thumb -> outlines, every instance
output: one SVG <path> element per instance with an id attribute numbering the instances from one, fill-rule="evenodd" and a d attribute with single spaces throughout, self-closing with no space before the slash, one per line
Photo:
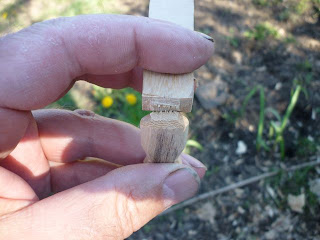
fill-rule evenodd
<path id="1" fill-rule="evenodd" d="M 84 239 L 88 240 L 95 239 L 124 239 L 139 229 L 149 221 L 163 211 L 171 206 L 192 196 L 197 192 L 200 180 L 197 174 L 193 169 L 180 164 L 138 164 L 119 168 L 102 177 L 57 194 L 36 203 L 10 216 L 0 223 L 0 235 L 5 236 L 9 239 L 27 239 Z"/>

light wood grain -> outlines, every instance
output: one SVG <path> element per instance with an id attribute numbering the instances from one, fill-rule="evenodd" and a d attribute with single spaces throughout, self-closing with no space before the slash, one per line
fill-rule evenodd
<path id="1" fill-rule="evenodd" d="M 179 157 L 183 150 L 185 146 L 187 139 L 188 134 L 189 122 L 187 118 L 181 113 L 177 112 L 156 112 L 150 114 L 146 116 L 141 120 L 140 127 L 142 132 L 141 136 L 141 140 L 142 146 L 146 153 L 146 158 L 144 162 L 163 163 L 168 163 L 181 162 Z"/>
<path id="2" fill-rule="evenodd" d="M 194 93 L 194 75 L 191 73 L 177 75 L 158 73 L 148 71 L 144 71 L 142 106 L 143 110 L 154 111 L 166 111 L 170 110 L 186 112 L 190 112 L 192 108 Z M 149 17 L 152 18 L 168 21 L 179 25 L 194 31 L 194 0 L 151 0 L 149 8 Z"/>
<path id="3" fill-rule="evenodd" d="M 142 106 L 143 110 L 154 111 L 175 111 L 190 112 L 192 108 L 194 92 L 194 80 L 193 73 L 185 74 L 176 74 L 178 75 L 168 74 L 156 73 L 149 71 L 144 71 L 144 75 L 143 96 Z"/>

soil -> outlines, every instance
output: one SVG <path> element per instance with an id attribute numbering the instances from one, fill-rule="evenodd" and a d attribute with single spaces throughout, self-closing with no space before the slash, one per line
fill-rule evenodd
<path id="1" fill-rule="evenodd" d="M 284 165 L 288 166 L 316 159 L 319 155 L 319 147 L 320 133 L 319 129 L 320 115 L 316 113 L 320 105 L 320 22 L 312 8 L 302 13 L 293 12 L 292 8 L 302 1 L 264 1 L 238 0 L 233 1 L 205 0 L 196 2 L 196 30 L 214 37 L 216 49 L 214 56 L 208 63 L 197 71 L 196 76 L 201 85 L 213 81 L 221 81 L 228 84 L 224 94 L 228 94 L 227 100 L 214 109 L 205 110 L 195 98 L 194 109 L 190 115 L 191 125 L 190 135 L 203 145 L 204 151 L 192 150 L 193 155 L 206 164 L 208 171 L 201 185 L 200 194 L 258 175 Z M 230 239 L 320 239 L 320 228 L 319 201 L 312 206 L 306 205 L 303 213 L 294 212 L 287 204 L 287 194 L 295 190 L 288 182 L 295 178 L 295 173 L 284 174 L 284 180 L 277 182 L 277 177 L 246 186 L 206 200 L 153 220 L 146 226 L 132 235 L 129 239 L 217 239 L 221 240 Z M 259 119 L 259 95 L 255 95 L 248 103 L 245 113 L 242 117 L 236 118 L 235 112 L 239 112 L 246 97 L 252 88 L 260 84 L 264 89 L 266 106 L 274 109 L 283 115 L 287 107 L 294 84 L 297 80 L 308 78 L 308 73 L 311 79 L 305 86 L 309 95 L 301 94 L 284 135 L 286 148 L 285 160 L 281 160 L 278 150 L 270 152 L 256 150 L 257 127 Z M 245 33 L 253 29 L 258 23 L 269 23 L 277 29 L 280 37 L 265 36 L 261 41 L 244 37 Z M 128 0 L 123 3 L 129 6 L 127 14 L 147 15 L 148 1 L 133 2 Z M 301 187 L 302 193 L 308 181 L 319 178 L 320 168 L 316 167 L 308 170 Z M 306 138 L 313 140 L 316 150 L 305 149 L 300 140 Z M 236 153 L 239 140 L 247 146 L 246 152 L 240 155 Z M 273 116 L 267 115 L 265 121 L 269 123 Z M 263 136 L 267 136 L 268 129 L 265 128 Z"/>

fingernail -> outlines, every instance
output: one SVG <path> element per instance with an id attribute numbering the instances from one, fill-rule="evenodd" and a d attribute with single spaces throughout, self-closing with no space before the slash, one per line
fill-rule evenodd
<path id="1" fill-rule="evenodd" d="M 202 163 L 198 160 L 191 156 L 186 154 L 182 154 L 181 156 L 183 163 L 184 163 L 192 167 L 197 168 L 205 168 L 203 169 L 207 170 L 207 167 Z"/>
<path id="2" fill-rule="evenodd" d="M 208 40 L 212 42 L 214 42 L 213 38 L 201 32 L 198 32 L 201 36 Z"/>
<path id="3" fill-rule="evenodd" d="M 207 167 L 202 163 L 198 160 L 189 155 L 185 154 L 183 154 L 181 155 L 182 163 L 193 168 L 197 173 L 201 180 L 204 177 L 207 170 Z"/>
<path id="4" fill-rule="evenodd" d="M 190 198 L 196 194 L 198 190 L 200 182 L 200 178 L 195 171 L 189 168 L 182 168 L 170 174 L 165 180 L 163 187 L 164 205 L 165 203 L 166 208 Z"/>

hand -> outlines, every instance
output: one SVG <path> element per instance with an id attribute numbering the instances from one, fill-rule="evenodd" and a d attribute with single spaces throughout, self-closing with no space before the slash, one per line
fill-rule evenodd
<path id="1" fill-rule="evenodd" d="M 39 110 L 63 96 L 77 80 L 82 79 L 103 87 L 115 88 L 132 87 L 141 91 L 143 68 L 159 72 L 174 73 L 184 73 L 193 71 L 205 63 L 213 53 L 213 44 L 199 34 L 165 22 L 139 17 L 99 15 L 57 19 L 36 24 L 17 33 L 0 38 L 0 239 L 48 239 L 121 239 L 127 237 L 167 208 L 194 195 L 198 188 L 199 180 L 205 173 L 205 166 L 190 156 L 183 155 L 183 164 L 142 164 L 145 154 L 140 145 L 140 137 L 138 129 L 128 124 L 98 116 L 89 111 Z M 87 157 L 94 157 L 105 160 L 95 160 L 79 161 Z"/>

